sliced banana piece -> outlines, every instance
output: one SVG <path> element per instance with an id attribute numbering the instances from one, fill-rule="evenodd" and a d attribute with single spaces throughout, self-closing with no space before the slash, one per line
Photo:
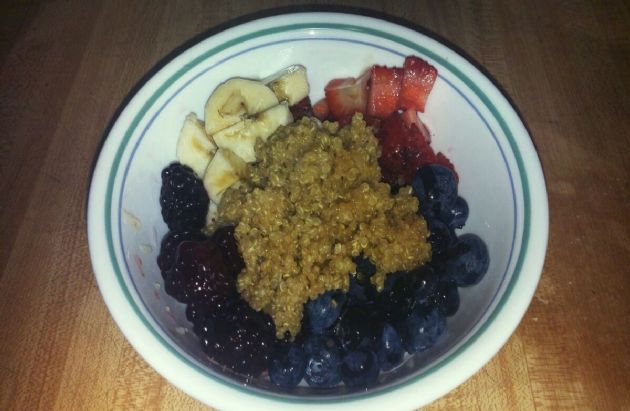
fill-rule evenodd
<path id="1" fill-rule="evenodd" d="M 219 204 L 222 196 L 225 191 L 232 186 L 238 183 L 245 168 L 247 165 L 228 149 L 219 148 L 216 152 L 212 160 L 209 164 L 205 172 L 203 179 L 204 186 L 212 202 Z"/>
<path id="2" fill-rule="evenodd" d="M 283 102 L 275 106 L 266 110 L 254 117 L 243 120 L 213 135 L 214 141 L 219 148 L 226 148 L 230 150 L 248 163 L 256 161 L 255 146 L 258 138 L 266 141 L 270 135 L 274 133 L 278 127 L 291 123 L 293 118 L 286 102 Z"/>
<path id="3" fill-rule="evenodd" d="M 309 95 L 310 90 L 305 67 L 301 65 L 294 65 L 286 68 L 281 71 L 265 81 L 275 94 L 280 101 L 287 101 L 290 106 L 294 105 Z"/>
<path id="4" fill-rule="evenodd" d="M 176 150 L 176 154 L 179 161 L 183 164 L 191 167 L 197 176 L 202 177 L 217 148 L 215 144 L 206 136 L 203 122 L 200 121 L 194 113 L 190 113 L 186 117 L 179 135 Z"/>
<path id="5" fill-rule="evenodd" d="M 233 78 L 219 85 L 210 96 L 206 103 L 205 110 L 205 130 L 208 135 L 212 135 L 219 131 L 228 127 L 242 120 L 246 117 L 259 113 L 273 106 L 278 104 L 278 100 L 273 91 L 263 83 L 258 81 L 240 78 Z"/>
<path id="6" fill-rule="evenodd" d="M 206 227 L 213 227 L 215 224 L 217 220 L 218 214 L 218 206 L 216 202 L 210 201 L 206 218 Z"/>

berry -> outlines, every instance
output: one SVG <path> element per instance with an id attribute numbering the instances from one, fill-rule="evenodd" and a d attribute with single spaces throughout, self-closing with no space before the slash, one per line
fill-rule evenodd
<path id="1" fill-rule="evenodd" d="M 470 286 L 478 283 L 487 272 L 489 264 L 489 254 L 486 244 L 477 235 L 471 234 L 464 234 L 449 248 L 446 261 L 446 274 L 460 287 Z"/>
<path id="2" fill-rule="evenodd" d="M 414 294 L 414 304 L 418 306 L 428 306 L 437 307 L 447 316 L 451 316 L 455 314 L 459 307 L 459 296 L 457 287 L 453 281 L 443 274 L 439 276 L 430 266 L 426 266 L 418 278 L 417 287 Z"/>
<path id="3" fill-rule="evenodd" d="M 437 69 L 421 58 L 414 56 L 407 56 L 404 62 L 402 84 L 399 102 L 400 107 L 406 109 L 411 108 L 424 113 L 426 102 L 437 77 Z"/>
<path id="4" fill-rule="evenodd" d="M 425 207 L 429 207 L 437 217 L 442 214 L 443 210 L 447 210 L 453 206 L 457 198 L 457 180 L 453 171 L 447 167 L 437 164 L 430 164 L 422 167 L 418 173 L 422 181 L 424 188 L 424 197 L 418 200 L 422 203 L 423 201 L 427 203 Z"/>
<path id="5" fill-rule="evenodd" d="M 345 117 L 351 116 L 356 112 L 365 113 L 367 102 L 367 84 L 369 77 L 369 71 L 359 78 L 346 78 L 334 79 L 327 83 L 325 90 L 326 101 L 331 114 L 335 120 L 339 120 Z"/>
<path id="6" fill-rule="evenodd" d="M 305 312 L 308 317 L 310 329 L 313 333 L 319 333 L 331 327 L 337 320 L 346 301 L 347 297 L 343 293 L 336 291 L 328 291 L 320 295 L 314 300 L 309 300 L 305 305 Z"/>
<path id="7" fill-rule="evenodd" d="M 444 208 L 440 210 L 440 217 L 445 224 L 452 230 L 457 229 L 461 229 L 465 224 L 469 214 L 469 210 L 467 202 L 461 197 L 457 197 L 457 198 L 453 204 Z"/>
<path id="8" fill-rule="evenodd" d="M 328 104 L 325 98 L 323 98 L 314 104 L 312 108 L 314 116 L 320 120 L 324 121 L 325 120 L 329 118 L 330 112 L 328 105 Z"/>
<path id="9" fill-rule="evenodd" d="M 426 350 L 433 346 L 444 333 L 446 329 L 446 319 L 443 312 L 438 307 L 420 306 L 416 306 L 408 317 L 405 322 L 403 340 L 406 350 L 410 353 L 418 353 Z"/>
<path id="10" fill-rule="evenodd" d="M 338 344 L 332 337 L 324 335 L 313 335 L 307 339 L 304 346 L 306 357 L 306 365 L 304 378 L 310 386 L 322 388 L 328 388 L 336 386 L 341 381 L 340 368 L 340 357 Z"/>
<path id="11" fill-rule="evenodd" d="M 385 321 L 397 324 L 404 320 L 408 315 L 412 307 L 414 300 L 414 293 L 416 280 L 414 273 L 400 273 L 390 274 L 386 279 L 387 283 L 383 291 L 379 294 L 378 299 L 380 310 Z"/>
<path id="12" fill-rule="evenodd" d="M 341 367 L 341 374 L 343 382 L 350 388 L 365 388 L 377 381 L 379 371 L 379 367 L 376 355 L 373 351 L 358 350 L 349 352 L 344 356 Z"/>
<path id="13" fill-rule="evenodd" d="M 255 377 L 265 370 L 271 356 L 274 351 L 276 342 L 275 335 L 275 328 L 270 317 L 263 313 L 254 311 L 244 301 L 239 300 L 215 317 L 207 317 L 200 325 L 194 328 L 201 341 L 202 350 L 211 357 L 219 364 L 248 377 Z"/>
<path id="14" fill-rule="evenodd" d="M 292 343 L 278 344 L 270 361 L 268 373 L 271 382 L 280 387 L 289 389 L 297 386 L 304 376 L 305 373 L 306 361 L 304 350 L 300 344 Z"/>
<path id="15" fill-rule="evenodd" d="M 428 240 L 431 245 L 433 258 L 445 255 L 457 237 L 454 232 L 440 220 L 427 218 L 428 227 L 431 233 Z"/>
<path id="16" fill-rule="evenodd" d="M 398 365 L 401 364 L 405 353 L 400 335 L 392 325 L 385 323 L 383 329 L 380 344 L 377 353 L 380 367 L 382 371 L 388 371 L 394 368 Z"/>
<path id="17" fill-rule="evenodd" d="M 209 198 L 201 180 L 197 178 L 193 171 L 190 167 L 177 163 L 173 163 L 162 170 L 162 185 L 160 195 L 160 201 L 162 216 L 171 231 L 192 231 L 200 229 L 204 226 L 209 204 Z"/>
<path id="18" fill-rule="evenodd" d="M 229 305 L 233 303 L 233 300 L 229 299 L 224 301 L 218 300 L 213 303 L 193 302 L 188 304 L 186 308 L 186 316 L 188 320 L 196 326 L 202 323 L 208 318 L 215 318 L 218 316 L 223 314 Z"/>
<path id="19" fill-rule="evenodd" d="M 347 293 L 348 299 L 347 306 L 362 305 L 374 303 L 377 297 L 377 291 L 373 284 L 367 279 L 350 275 L 350 280 L 349 289 Z"/>
<path id="20" fill-rule="evenodd" d="M 245 264 L 238 248 L 237 242 L 234 236 L 234 227 L 229 226 L 219 228 L 213 233 L 212 240 L 222 249 L 224 256 L 224 260 L 230 271 L 235 276 L 237 276 L 245 266 Z"/>
<path id="21" fill-rule="evenodd" d="M 370 70 L 370 81 L 367 105 L 367 115 L 379 118 L 386 118 L 398 109 L 398 102 L 403 74 L 403 70 L 399 68 L 390 68 L 374 65 Z"/>
<path id="22" fill-rule="evenodd" d="M 413 109 L 406 109 L 402 114 L 402 118 L 407 127 L 410 128 L 414 126 L 418 128 L 424 138 L 426 143 L 429 144 L 431 143 L 431 136 L 428 128 L 421 120 L 419 116 L 417 111 Z M 440 153 L 438 156 L 442 154 Z"/>
<path id="23" fill-rule="evenodd" d="M 164 272 L 170 270 L 174 263 L 177 248 L 183 241 L 203 241 L 206 237 L 201 232 L 193 231 L 185 231 L 181 232 L 168 232 L 163 238 L 161 243 L 160 252 L 157 258 L 157 262 L 158 266 L 162 272 L 163 277 L 164 276 Z"/>
<path id="24" fill-rule="evenodd" d="M 434 296 L 434 302 L 442 311 L 447 317 L 453 316 L 459 308 L 460 303 L 460 299 L 457 286 L 453 281 L 443 280 L 438 283 Z"/>
<path id="25" fill-rule="evenodd" d="M 418 276 L 418 280 L 414 292 L 414 305 L 429 306 L 434 302 L 434 298 L 437 288 L 438 278 L 430 266 L 424 266 L 421 272 Z"/>
<path id="26" fill-rule="evenodd" d="M 357 305 L 349 306 L 342 314 L 334 329 L 343 349 L 349 351 L 360 349 L 372 350 L 377 347 L 383 322 L 378 317 L 379 313 L 373 306 L 368 304 L 364 305 Z"/>
<path id="27" fill-rule="evenodd" d="M 372 261 L 364 257 L 362 254 L 353 258 L 353 262 L 355 262 L 357 275 L 364 279 L 368 279 L 376 273 L 376 267 Z"/>
<path id="28" fill-rule="evenodd" d="M 236 292 L 235 279 L 230 273 L 224 262 L 224 258 L 221 250 L 213 241 L 197 242 L 187 241 L 180 244 L 177 250 L 175 262 L 170 270 L 165 273 L 164 279 L 166 292 L 181 302 L 187 303 L 194 302 L 212 304 L 225 301 L 234 296 Z"/>
<path id="29" fill-rule="evenodd" d="M 423 164 L 433 162 L 435 158 L 434 152 L 419 129 L 414 126 L 408 127 L 401 113 L 395 112 L 383 121 L 377 134 L 382 150 L 379 161 L 384 181 L 395 186 L 401 186 L 410 184 L 416 172 Z"/>
<path id="30" fill-rule="evenodd" d="M 313 107 L 311 106 L 311 102 L 309 96 L 307 96 L 289 108 L 294 119 L 295 122 L 303 117 L 313 117 Z"/>

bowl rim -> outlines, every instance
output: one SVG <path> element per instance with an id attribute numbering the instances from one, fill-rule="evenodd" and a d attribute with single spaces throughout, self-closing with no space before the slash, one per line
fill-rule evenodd
<path id="1" fill-rule="evenodd" d="M 88 238 L 93 267 L 101 293 L 113 317 L 127 339 L 149 364 L 174 384 L 194 397 L 206 403 L 209 397 L 196 388 L 192 388 L 185 382 L 193 375 L 183 372 L 182 367 L 198 367 L 182 358 L 173 359 L 184 363 L 171 365 L 171 360 L 155 343 L 163 344 L 167 351 L 176 356 L 167 342 L 151 341 L 152 348 L 147 347 L 147 334 L 158 340 L 162 338 L 146 321 L 122 283 L 117 284 L 113 274 L 121 271 L 116 262 L 111 235 L 111 214 L 112 192 L 125 143 L 119 145 L 113 135 L 128 142 L 132 133 L 127 129 L 137 125 L 142 115 L 141 107 L 151 106 L 158 92 L 167 88 L 170 79 L 176 78 L 186 69 L 216 53 L 248 39 L 290 30 L 321 29 L 348 30 L 388 39 L 427 55 L 449 69 L 477 95 L 494 116 L 506 136 L 516 161 L 522 185 L 524 222 L 520 252 L 509 283 L 491 314 L 469 339 L 446 358 L 414 377 L 380 391 L 356 397 L 318 400 L 319 405 L 344 405 L 353 404 L 365 408 L 365 399 L 381 398 L 379 403 L 392 405 L 382 398 L 390 399 L 393 392 L 399 393 L 458 359 L 458 372 L 422 398 L 403 401 L 397 396 L 397 405 L 417 406 L 419 402 L 427 403 L 446 393 L 469 377 L 490 360 L 507 340 L 519 323 L 532 298 L 542 270 L 548 234 L 548 204 L 542 170 L 529 134 L 513 107 L 492 82 L 472 64 L 447 46 L 423 34 L 384 20 L 344 13 L 295 13 L 269 17 L 236 26 L 199 42 L 176 57 L 144 84 L 123 110 L 111 129 L 100 154 L 91 183 L 88 205 Z M 283 398 L 233 385 L 212 376 L 206 383 L 217 383 L 229 388 L 230 392 L 240 394 L 233 399 L 261 400 L 259 406 L 293 406 L 298 405 L 317 406 L 312 400 L 307 401 L 294 398 Z M 419 36 L 448 54 L 448 59 L 410 40 Z M 237 408 L 239 404 L 225 397 L 212 404 Z M 214 39 L 220 45 L 199 53 L 201 46 Z M 461 354 L 468 351 L 476 351 L 475 360 L 463 359 Z M 181 375 L 174 376 L 167 370 L 174 365 L 179 365 Z M 482 337 L 487 344 L 483 349 L 472 345 Z M 109 241 L 103 241 L 102 235 L 109 228 Z M 145 326 L 148 332 L 138 332 L 137 326 Z M 510 299 L 510 310 L 504 309 Z M 527 267 L 527 275 L 520 275 Z M 203 373 L 206 380 L 209 374 Z"/>

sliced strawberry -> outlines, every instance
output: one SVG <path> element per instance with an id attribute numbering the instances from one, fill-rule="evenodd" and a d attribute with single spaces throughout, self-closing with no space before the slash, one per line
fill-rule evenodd
<path id="1" fill-rule="evenodd" d="M 367 115 L 364 118 L 366 125 L 371 127 L 375 130 L 373 131 L 376 132 L 380 129 L 381 124 L 383 120 L 380 118 L 375 117 Z"/>
<path id="2" fill-rule="evenodd" d="M 420 131 L 416 126 L 407 127 L 401 113 L 396 112 L 383 121 L 380 129 L 377 135 L 381 144 L 382 150 L 381 156 L 379 160 L 384 181 L 394 186 L 409 185 L 415 173 L 423 164 L 435 162 L 436 156 L 432 149 Z"/>
<path id="3" fill-rule="evenodd" d="M 327 102 L 325 98 L 322 98 L 322 99 L 315 103 L 312 108 L 314 116 L 323 121 L 327 119 L 330 113 L 330 111 Z"/>
<path id="4" fill-rule="evenodd" d="M 403 120 L 408 128 L 414 126 L 418 128 L 422 134 L 427 144 L 431 144 L 431 138 L 429 130 L 425 124 L 421 120 L 416 110 L 412 109 L 407 109 L 409 110 L 404 111 L 402 115 Z"/>
<path id="5" fill-rule="evenodd" d="M 414 109 L 423 113 L 424 111 L 427 99 L 437 77 L 437 69 L 419 57 L 413 56 L 409 56 L 405 58 L 403 69 L 404 71 L 399 102 L 399 107 L 405 109 Z"/>
<path id="6" fill-rule="evenodd" d="M 307 96 L 289 108 L 295 121 L 299 120 L 303 117 L 309 117 L 313 115 L 313 108 L 311 105 L 310 98 Z"/>
<path id="7" fill-rule="evenodd" d="M 367 101 L 367 82 L 369 78 L 369 72 L 358 78 L 347 78 L 333 79 L 326 85 L 325 90 L 326 101 L 330 110 L 331 115 L 335 120 L 340 119 L 345 116 L 351 115 L 358 112 L 365 113 Z"/>
<path id="8" fill-rule="evenodd" d="M 368 94 L 367 113 L 368 115 L 383 119 L 387 117 L 397 110 L 403 75 L 403 70 L 399 68 L 390 68 L 374 65 L 371 69 L 370 85 Z"/>

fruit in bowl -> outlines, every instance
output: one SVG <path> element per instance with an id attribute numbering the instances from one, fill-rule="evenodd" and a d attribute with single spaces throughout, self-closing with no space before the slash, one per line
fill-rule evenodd
<path id="1" fill-rule="evenodd" d="M 434 154 L 428 130 L 417 115 L 423 112 L 438 71 L 421 57 L 407 56 L 402 67 L 370 66 L 361 76 L 329 80 L 325 88 L 325 97 L 315 105 L 327 107 L 318 119 L 310 103 L 307 70 L 303 65 L 290 66 L 265 81 L 232 77 L 216 87 L 206 102 L 204 123 L 193 113 L 186 115 L 177 143 L 178 161 L 163 168 L 160 201 L 162 216 L 171 231 L 164 236 L 158 260 L 168 295 L 187 305 L 187 315 L 206 355 L 218 363 L 251 379 L 267 371 L 271 383 L 288 390 L 304 382 L 313 388 L 330 388 L 342 383 L 353 389 L 366 389 L 377 381 L 380 372 L 388 372 L 403 363 L 405 353 L 413 355 L 430 349 L 447 330 L 446 317 L 456 314 L 459 304 L 458 288 L 477 284 L 488 270 L 489 256 L 485 242 L 471 233 L 458 237 L 454 230 L 464 227 L 468 213 L 467 202 L 457 194 L 457 176 L 453 165 L 442 153 Z"/>
<path id="2" fill-rule="evenodd" d="M 340 409 L 412 408 L 427 403 L 461 383 L 492 357 L 513 331 L 529 303 L 541 269 L 546 239 L 546 201 L 542 174 L 528 134 L 509 103 L 481 73 L 450 49 L 416 32 L 378 20 L 351 15 L 306 13 L 265 19 L 230 29 L 199 43 L 168 64 L 140 89 L 113 125 L 101 153 L 91 184 L 88 222 L 91 257 L 101 292 L 117 324 L 137 351 L 160 373 L 192 396 L 219 408 L 291 409 L 302 403 Z M 242 271 L 254 266 L 280 266 L 290 274 L 309 259 L 281 259 L 279 253 L 242 253 L 243 244 L 261 244 L 261 237 L 239 227 L 243 219 L 256 220 L 255 205 L 266 201 L 277 218 L 291 220 L 284 184 L 275 197 L 253 195 L 252 169 L 259 168 L 256 188 L 267 188 L 274 177 L 290 178 L 282 167 L 273 167 L 271 151 L 299 150 L 295 139 L 277 137 L 264 126 L 254 125 L 261 113 L 274 108 L 286 116 L 275 133 L 286 134 L 297 127 L 323 137 L 332 148 L 343 136 L 349 143 L 338 148 L 337 154 L 352 158 L 346 151 L 369 155 L 361 170 L 379 170 L 367 184 L 376 203 L 391 202 L 401 208 L 397 218 L 371 218 L 369 228 L 381 220 L 383 230 L 401 219 L 426 229 L 424 240 L 402 243 L 427 246 L 431 259 L 399 271 L 415 271 L 414 276 L 391 274 L 400 259 L 379 258 L 375 244 L 393 235 L 365 237 L 369 248 L 355 254 L 349 237 L 339 237 L 338 271 L 326 266 L 329 281 L 312 288 L 313 295 L 289 305 L 298 309 L 283 312 L 266 307 L 260 276 L 243 277 Z M 212 134 L 227 130 L 218 140 L 208 138 L 206 107 L 209 94 L 228 79 L 263 80 L 276 100 L 255 114 L 237 99 L 226 97 L 239 121 Z M 394 103 L 399 80 L 403 88 L 405 56 L 415 55 L 436 69 L 435 81 L 421 113 Z M 283 67 L 304 66 L 312 105 L 278 96 L 291 91 L 282 80 L 273 88 L 267 85 Z M 181 164 L 170 169 L 171 189 L 187 186 L 187 194 L 169 196 L 167 218 L 188 215 L 183 221 L 165 224 L 159 204 L 162 187 L 161 171 L 177 159 Z M 357 102 L 342 95 L 356 90 L 366 105 L 361 119 L 343 111 Z M 286 242 L 285 255 L 298 255 L 289 228 L 272 239 Z M 340 207 L 328 214 L 354 217 L 353 208 Z M 250 209 L 224 213 L 241 198 Z M 222 172 L 222 179 L 205 178 L 210 165 Z M 324 161 L 303 161 L 305 168 L 325 167 Z M 264 131 L 269 133 L 264 144 L 250 145 Z M 308 193 L 319 203 L 329 190 Z M 364 175 L 348 168 L 345 174 L 355 178 Z M 295 330 L 286 338 L 278 330 Z M 308 144 L 306 131 L 297 139 Z"/>

